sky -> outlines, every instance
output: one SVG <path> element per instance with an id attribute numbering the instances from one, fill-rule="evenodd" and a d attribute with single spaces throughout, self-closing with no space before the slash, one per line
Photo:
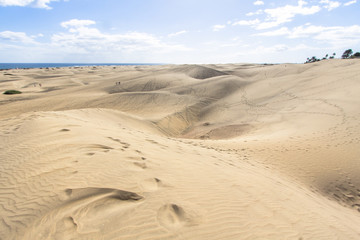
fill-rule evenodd
<path id="1" fill-rule="evenodd" d="M 287 1 L 275 0 L 112 0 L 0 0 L 0 62 L 5 63 L 47 63 L 176 63 L 302 63 L 309 57 L 315 56 L 319 58 L 336 53 L 336 57 L 340 57 L 345 50 L 351 48 L 355 52 L 360 51 L 360 0 L 291 0 Z"/>

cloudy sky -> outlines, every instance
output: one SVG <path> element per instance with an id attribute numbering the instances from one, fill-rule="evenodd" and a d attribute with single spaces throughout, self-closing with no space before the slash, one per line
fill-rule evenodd
<path id="1" fill-rule="evenodd" d="M 360 0 L 287 0 L 161 0 L 0 0 L 0 62 L 61 62 L 84 63 L 233 63 L 246 62 L 265 63 L 304 62 L 307 57 L 315 56 L 319 57 L 336 52 L 339 57 L 346 49 L 351 48 L 355 51 L 360 51 Z"/>

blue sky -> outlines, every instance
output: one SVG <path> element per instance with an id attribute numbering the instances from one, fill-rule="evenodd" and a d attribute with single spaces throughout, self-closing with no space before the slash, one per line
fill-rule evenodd
<path id="1" fill-rule="evenodd" d="M 49 62 L 106 63 L 239 63 L 247 62 L 264 63 L 304 62 L 307 57 L 315 56 L 320 57 L 335 52 L 339 58 L 345 49 L 351 48 L 355 51 L 360 51 L 360 0 L 305 0 L 276 1 L 264 0 L 205 0 L 52 0 L 0 0 L 0 62 Z"/>

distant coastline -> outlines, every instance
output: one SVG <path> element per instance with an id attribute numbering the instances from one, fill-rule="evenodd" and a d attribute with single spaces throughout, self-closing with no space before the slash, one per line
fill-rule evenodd
<path id="1" fill-rule="evenodd" d="M 152 63 L 0 63 L 0 70 L 3 69 L 20 69 L 41 68 L 48 68 L 69 67 L 75 67 L 94 66 L 120 66 L 141 65 L 160 65 L 162 64 Z"/>

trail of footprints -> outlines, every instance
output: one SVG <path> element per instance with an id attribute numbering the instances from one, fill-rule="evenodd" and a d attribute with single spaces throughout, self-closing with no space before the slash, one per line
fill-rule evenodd
<path id="1" fill-rule="evenodd" d="M 137 207 L 146 200 L 145 197 L 136 193 L 112 188 L 95 188 L 89 187 L 80 189 L 66 189 L 65 192 L 68 197 L 68 199 L 56 209 L 46 214 L 39 222 L 57 222 L 51 226 L 59 226 L 63 229 L 54 229 L 54 232 L 60 231 L 71 231 L 71 229 L 81 234 L 86 234 L 95 231 L 101 231 L 103 226 L 96 225 L 106 220 L 100 221 L 94 217 L 98 212 L 107 213 L 102 217 L 116 221 L 122 217 L 122 211 Z M 169 231 L 176 231 L 182 227 L 196 225 L 199 217 L 194 213 L 187 211 L 183 206 L 173 203 L 168 203 L 159 207 L 156 215 L 156 219 L 161 226 Z M 117 150 L 124 151 L 130 150 L 131 144 L 114 137 L 106 137 L 119 144 L 121 148 L 99 144 L 87 144 L 81 148 L 89 151 L 84 154 L 91 157 L 98 152 L 102 153 L 106 153 Z M 162 187 L 168 187 L 169 185 L 165 184 L 157 177 L 145 179 L 139 182 L 140 188 L 146 193 L 158 191 Z M 138 150 L 134 150 L 137 156 L 127 156 L 126 159 L 130 160 L 132 164 L 142 170 L 147 169 L 146 160 L 142 151 Z M 157 145 L 161 148 L 166 147 L 152 139 L 146 139 L 147 142 Z M 45 228 L 43 229 L 37 229 L 38 233 L 44 234 Z M 65 128 L 60 130 L 62 132 L 68 132 L 72 130 Z"/>

